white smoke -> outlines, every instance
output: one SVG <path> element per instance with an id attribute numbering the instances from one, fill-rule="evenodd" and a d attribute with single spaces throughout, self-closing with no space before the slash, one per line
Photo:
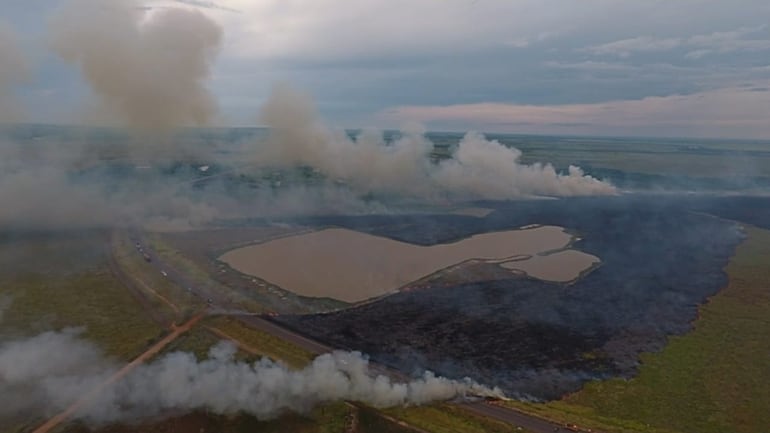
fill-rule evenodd
<path id="1" fill-rule="evenodd" d="M 468 379 L 456 381 L 425 373 L 422 377 L 406 383 L 395 383 L 385 376 L 372 374 L 366 357 L 357 352 L 336 352 L 319 356 L 302 370 L 290 370 L 283 364 L 264 359 L 252 364 L 234 360 L 235 346 L 226 341 L 211 347 L 208 359 L 199 362 L 191 353 L 174 352 L 146 365 L 139 366 L 120 381 L 81 406 L 75 417 L 92 422 L 131 421 L 144 417 L 161 415 L 165 413 L 203 409 L 222 414 L 245 412 L 262 419 L 273 418 L 286 411 L 305 412 L 320 404 L 343 400 L 359 401 L 378 407 L 421 404 L 450 399 L 467 394 L 502 396 L 499 390 L 486 388 Z M 7 408 L 37 412 L 48 416 L 63 410 L 108 378 L 116 369 L 104 360 L 92 344 L 77 338 L 77 333 L 71 330 L 50 332 L 25 340 L 6 343 L 0 346 L 0 411 Z M 19 399 L 12 391 L 23 389 L 30 398 Z"/>
<path id="2" fill-rule="evenodd" d="M 0 204 L 0 225 L 6 227 L 45 228 L 79 228 L 149 224 L 168 229 L 183 229 L 204 224 L 218 217 L 220 213 L 215 205 L 193 199 L 179 186 L 169 182 L 159 184 L 152 179 L 116 182 L 103 177 L 85 180 L 80 180 L 73 174 L 77 152 L 45 151 L 30 159 L 20 143 L 0 143 Z"/>
<path id="3" fill-rule="evenodd" d="M 270 136 L 257 150 L 254 157 L 258 163 L 269 166 L 289 166 L 304 165 L 314 167 L 330 178 L 344 181 L 359 192 L 379 192 L 405 194 L 420 197 L 438 196 L 465 199 L 506 199 L 534 195 L 559 196 L 614 194 L 616 190 L 612 185 L 584 174 L 580 168 L 571 166 L 566 174 L 559 173 L 549 164 L 524 165 L 520 161 L 521 151 L 486 139 L 479 133 L 468 133 L 461 141 L 451 158 L 435 163 L 429 158 L 434 145 L 418 130 L 407 130 L 393 143 L 386 143 L 382 135 L 372 132 L 365 132 L 351 140 L 344 131 L 333 131 L 321 123 L 309 98 L 283 85 L 276 88 L 262 110 L 262 120 L 270 129 Z"/>
<path id="4" fill-rule="evenodd" d="M 205 80 L 209 77 L 211 64 L 221 44 L 222 30 L 215 22 L 196 10 L 173 8 L 148 11 L 138 7 L 139 3 L 131 0 L 118 0 L 107 2 L 96 0 L 69 0 L 59 11 L 52 21 L 53 46 L 65 60 L 79 66 L 86 80 L 102 101 L 130 126 L 148 131 L 166 131 L 181 126 L 206 124 L 216 112 L 216 101 L 205 86 Z"/>

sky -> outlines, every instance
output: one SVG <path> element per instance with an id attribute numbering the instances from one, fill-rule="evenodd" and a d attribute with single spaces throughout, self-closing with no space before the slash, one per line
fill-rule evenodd
<path id="1" fill-rule="evenodd" d="M 417 122 L 430 130 L 582 135 L 718 137 L 770 139 L 770 4 L 764 0 L 351 0 L 146 0 L 137 3 L 149 11 L 168 7 L 197 8 L 222 26 L 224 41 L 206 83 L 219 107 L 215 125 L 259 126 L 259 109 L 276 83 L 286 83 L 312 96 L 323 118 L 334 127 L 396 128 Z M 23 75 L 3 97 L 13 96 L 17 112 L 30 122 L 81 123 L 94 95 L 77 69 L 56 55 L 48 25 L 62 0 L 1 0 L 0 5 L 0 36 L 8 34 L 25 57 L 25 66 L 12 71 L 0 63 L 0 75 Z"/>

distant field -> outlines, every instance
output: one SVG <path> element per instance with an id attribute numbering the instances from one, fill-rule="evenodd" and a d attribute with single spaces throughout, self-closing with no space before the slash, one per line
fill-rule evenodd
<path id="1" fill-rule="evenodd" d="M 698 176 L 714 176 L 736 174 L 758 176 L 770 176 L 770 143 L 761 141 L 631 138 L 517 136 L 496 135 L 492 134 L 489 138 L 498 138 L 502 143 L 516 147 L 523 151 L 522 160 L 527 163 L 538 162 L 550 162 L 560 167 L 570 164 L 619 169 L 630 172 Z"/>
<path id="2" fill-rule="evenodd" d="M 114 279 L 108 268 L 104 253 L 103 238 L 97 233 L 90 233 L 85 236 L 81 234 L 60 235 L 43 238 L 31 235 L 0 243 L 0 257 L 4 258 L 0 266 L 0 294 L 11 301 L 3 316 L 0 338 L 6 339 L 69 327 L 84 327 L 83 337 L 96 343 L 109 355 L 124 359 L 132 358 L 162 333 L 162 329 L 151 320 L 140 304 L 118 280 Z"/>
<path id="3" fill-rule="evenodd" d="M 74 424 L 65 429 L 62 433 L 168 433 L 173 432 L 188 433 L 208 432 L 219 433 L 251 433 L 255 432 L 264 433 L 323 433 L 344 432 L 346 426 L 352 419 L 355 410 L 343 402 L 318 408 L 306 415 L 287 414 L 273 420 L 261 421 L 251 416 L 244 414 L 217 415 L 201 411 L 161 420 L 157 420 L 134 424 L 110 425 L 93 429 L 83 425 Z M 384 430 L 371 430 L 371 433 L 380 433 Z"/>
<path id="4" fill-rule="evenodd" d="M 510 433 L 517 432 L 521 433 L 526 431 L 510 424 L 474 415 L 454 406 L 442 404 L 416 407 L 390 409 L 385 412 L 414 426 L 433 433 L 453 433 L 457 432 L 468 433 Z"/>
<path id="5" fill-rule="evenodd" d="M 588 383 L 583 390 L 556 402 L 543 405 L 516 405 L 527 410 L 558 419 L 581 420 L 585 426 L 593 426 L 607 432 L 746 433 L 766 433 L 770 422 L 770 365 L 767 358 L 770 353 L 770 242 L 770 231 L 748 227 L 748 239 L 740 245 L 727 267 L 729 286 L 700 308 L 700 314 L 691 333 L 670 339 L 668 346 L 659 353 L 643 355 L 639 376 L 630 380 L 617 379 Z"/>
<path id="6" fill-rule="evenodd" d="M 105 234 L 100 232 L 69 233 L 21 234 L 0 239 L 0 330 L 0 342 L 31 336 L 42 332 L 70 327 L 83 328 L 82 337 L 96 344 L 110 357 L 124 361 L 133 358 L 162 335 L 163 329 L 154 322 L 137 300 L 110 272 L 106 257 L 107 251 Z M 24 431 L 34 420 L 23 414 L 11 419 L 0 419 L 0 433 Z"/>
<path id="7" fill-rule="evenodd" d="M 259 355 L 266 356 L 274 360 L 282 361 L 293 368 L 299 369 L 305 366 L 314 358 L 313 354 L 288 342 L 279 339 L 261 331 L 249 327 L 237 320 L 226 317 L 218 317 L 207 321 L 205 325 L 214 332 L 220 332 L 237 341 L 247 346 Z"/>

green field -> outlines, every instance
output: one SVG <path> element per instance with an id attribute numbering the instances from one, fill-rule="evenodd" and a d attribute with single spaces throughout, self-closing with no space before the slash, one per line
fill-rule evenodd
<path id="1" fill-rule="evenodd" d="M 523 151 L 522 162 L 529 164 L 536 162 L 549 162 L 558 167 L 565 167 L 570 164 L 581 166 L 621 170 L 630 173 L 640 173 L 681 176 L 706 177 L 721 176 L 734 174 L 770 177 L 770 143 L 757 141 L 621 138 L 561 137 L 534 136 L 526 137 L 514 137 L 501 138 L 502 142 L 518 148 Z"/>
<path id="2" fill-rule="evenodd" d="M 104 239 L 91 232 L 89 237 L 75 234 L 42 239 L 36 236 L 24 237 L 0 243 L 0 294 L 8 305 L 2 316 L 2 339 L 20 338 L 51 330 L 57 330 L 67 327 L 83 327 L 83 337 L 99 345 L 107 355 L 126 360 L 135 357 L 164 331 L 147 316 L 141 305 L 120 282 L 113 277 L 106 262 Z"/>
<path id="3" fill-rule="evenodd" d="M 523 409 L 554 419 L 575 422 L 609 432 L 702 433 L 767 433 L 770 426 L 770 231 L 747 227 L 748 238 L 738 248 L 726 269 L 730 284 L 701 308 L 692 332 L 683 336 L 672 337 L 663 352 L 642 355 L 642 364 L 638 376 L 630 380 L 618 379 L 588 383 L 583 390 L 558 401 L 546 404 L 515 404 Z"/>
<path id="4" fill-rule="evenodd" d="M 434 405 L 387 409 L 385 413 L 408 423 L 425 431 L 433 433 L 453 433 L 457 432 L 470 433 L 522 433 L 526 431 L 512 425 L 472 414 L 458 407 L 446 404 L 434 404 Z"/>
<path id="5" fill-rule="evenodd" d="M 237 320 L 226 317 L 211 318 L 205 322 L 206 326 L 224 333 L 241 343 L 246 345 L 260 356 L 264 356 L 284 362 L 291 368 L 300 369 L 310 363 L 316 355 L 290 343 L 258 330 L 249 327 Z"/>
<path id="6" fill-rule="evenodd" d="M 111 274 L 107 259 L 107 234 L 98 232 L 51 234 L 30 233 L 0 239 L 0 342 L 26 338 L 47 331 L 73 327 L 82 329 L 81 337 L 98 345 L 108 357 L 123 361 L 134 358 L 162 335 L 164 330 L 150 318 L 139 301 Z M 0 419 L 0 432 L 28 431 L 30 426 L 37 421 L 23 414 L 10 419 Z"/>

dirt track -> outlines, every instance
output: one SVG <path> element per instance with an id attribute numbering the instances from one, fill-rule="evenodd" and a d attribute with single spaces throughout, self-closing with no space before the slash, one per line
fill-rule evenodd
<path id="1" fill-rule="evenodd" d="M 64 411 L 51 418 L 31 433 L 47 433 L 69 418 L 81 408 L 88 405 L 91 402 L 108 386 L 118 381 L 139 365 L 156 355 L 168 345 L 181 335 L 191 329 L 204 315 L 198 314 L 180 326 L 172 326 L 172 332 L 151 347 L 132 361 L 119 370 L 98 386 L 80 398 Z"/>

